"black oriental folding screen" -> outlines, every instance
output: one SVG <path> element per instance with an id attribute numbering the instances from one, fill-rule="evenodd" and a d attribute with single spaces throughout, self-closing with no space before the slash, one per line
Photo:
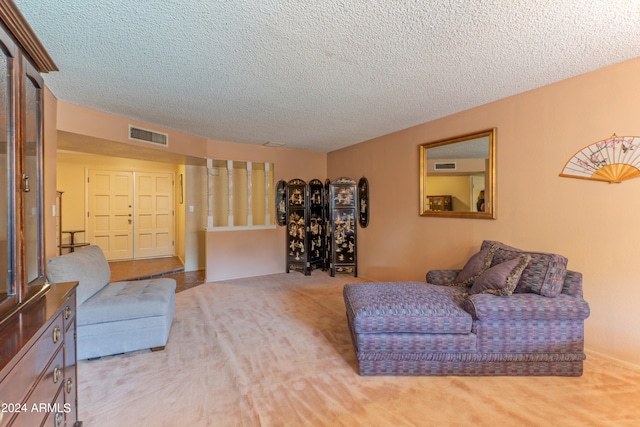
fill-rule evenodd
<path id="1" fill-rule="evenodd" d="M 332 181 L 328 179 L 324 182 L 314 178 L 307 183 L 301 179 L 293 179 L 287 182 L 280 180 L 276 187 L 276 205 L 277 225 L 287 226 L 286 241 L 286 273 L 295 270 L 308 275 L 315 269 L 329 270 L 332 277 L 337 273 L 347 273 L 357 276 L 357 226 L 366 227 L 368 223 L 368 182 L 363 177 L 358 184 L 350 178 L 342 177 Z"/>

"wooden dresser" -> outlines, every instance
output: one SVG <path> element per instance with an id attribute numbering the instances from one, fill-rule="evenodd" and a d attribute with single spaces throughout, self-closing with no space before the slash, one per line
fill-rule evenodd
<path id="1" fill-rule="evenodd" d="M 428 207 L 430 211 L 452 211 L 452 195 L 434 195 L 432 196 L 426 196 L 428 201 Z"/>
<path id="2" fill-rule="evenodd" d="M 0 401 L 1 405 L 0 426 L 26 427 L 51 426 L 82 427 L 82 422 L 78 421 L 77 400 L 76 341 L 76 282 L 52 284 L 41 297 L 7 319 L 0 326 Z"/>

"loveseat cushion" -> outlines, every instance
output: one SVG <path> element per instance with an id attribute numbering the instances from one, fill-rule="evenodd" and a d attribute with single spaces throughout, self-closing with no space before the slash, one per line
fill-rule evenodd
<path id="1" fill-rule="evenodd" d="M 471 333 L 472 321 L 471 315 L 459 307 L 459 301 L 467 288 L 439 286 L 421 282 L 363 282 L 345 285 L 343 293 L 349 321 L 356 333 L 433 333 L 466 334 Z"/>
<path id="2" fill-rule="evenodd" d="M 550 297 L 556 297 L 561 293 L 566 274 L 567 258 L 557 254 L 541 252 L 526 251 L 509 246 L 499 242 L 485 240 L 482 244 L 481 249 L 490 247 L 497 242 L 500 246 L 493 257 L 492 266 L 518 257 L 524 253 L 531 255 L 531 259 L 521 276 L 514 293 L 534 293 Z"/>
<path id="3" fill-rule="evenodd" d="M 74 252 L 48 259 L 46 265 L 46 271 L 47 279 L 52 283 L 79 281 L 76 291 L 76 299 L 77 305 L 81 304 L 92 296 L 108 284 L 111 276 L 110 268 L 107 260 L 99 246 L 91 245 Z"/>
<path id="4" fill-rule="evenodd" d="M 172 308 L 170 302 L 175 296 L 176 281 L 168 277 L 144 280 L 114 282 L 109 284 L 85 302 L 78 310 L 77 316 L 78 326 L 101 323 L 159 316 L 174 315 L 168 311 Z"/>

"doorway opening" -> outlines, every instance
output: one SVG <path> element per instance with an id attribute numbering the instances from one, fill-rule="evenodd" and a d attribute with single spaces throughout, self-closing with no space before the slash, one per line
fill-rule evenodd
<path id="1" fill-rule="evenodd" d="M 168 203 L 173 206 L 172 215 L 169 220 L 173 226 L 173 238 L 155 235 L 157 243 L 153 243 L 154 235 L 142 235 L 145 227 L 138 227 L 137 237 L 132 228 L 130 235 L 139 240 L 138 246 L 146 246 L 146 256 L 149 260 L 162 255 L 150 251 L 154 248 L 162 247 L 162 242 L 173 242 L 173 254 L 184 264 L 185 272 L 204 270 L 206 266 L 205 228 L 207 217 L 206 180 L 207 174 L 206 159 L 184 155 L 61 131 L 58 131 L 57 170 L 57 189 L 61 194 L 61 205 L 55 209 L 57 246 L 69 244 L 70 235 L 60 231 L 71 230 L 84 230 L 87 234 L 79 233 L 75 234 L 76 242 L 83 243 L 91 241 L 88 233 L 92 228 L 88 223 L 87 210 L 90 213 L 87 183 L 88 170 L 129 171 L 140 173 L 156 172 L 169 173 L 173 178 L 172 202 Z M 151 200 L 138 200 L 134 197 L 126 206 L 142 206 L 143 202 L 151 205 Z M 153 222 L 153 217 L 137 218 L 141 226 L 146 222 Z M 126 179 L 135 185 L 136 177 L 132 176 Z M 136 219 L 135 213 L 131 212 L 132 226 Z M 163 222 L 163 218 L 156 218 L 156 224 Z M 123 256 L 114 256 L 114 259 L 127 259 Z M 68 253 L 70 249 L 61 249 L 61 253 Z M 128 226 L 128 211 L 124 219 Z M 142 210 L 138 209 L 137 213 L 143 214 Z M 129 245 L 135 247 L 136 242 Z"/>

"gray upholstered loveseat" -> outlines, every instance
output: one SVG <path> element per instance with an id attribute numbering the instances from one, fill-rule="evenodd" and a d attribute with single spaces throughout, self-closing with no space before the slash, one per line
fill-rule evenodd
<path id="1" fill-rule="evenodd" d="M 345 285 L 344 294 L 348 323 L 361 375 L 542 375 L 579 376 L 583 373 L 584 349 L 584 321 L 589 315 L 589 306 L 583 298 L 582 274 L 566 269 L 567 259 L 557 254 L 523 251 L 494 241 L 484 241 L 479 252 L 470 259 L 462 270 L 435 270 L 427 273 L 427 282 L 365 282 Z"/>
<path id="2" fill-rule="evenodd" d="M 110 283 L 111 272 L 103 251 L 97 246 L 88 246 L 75 252 L 48 259 L 46 266 L 47 279 L 51 282 L 63 282 L 78 281 L 77 294 L 77 351 L 78 359 L 87 359 L 145 349 L 162 350 L 167 343 L 175 310 L 175 279 L 165 278 L 114 282 Z"/>

